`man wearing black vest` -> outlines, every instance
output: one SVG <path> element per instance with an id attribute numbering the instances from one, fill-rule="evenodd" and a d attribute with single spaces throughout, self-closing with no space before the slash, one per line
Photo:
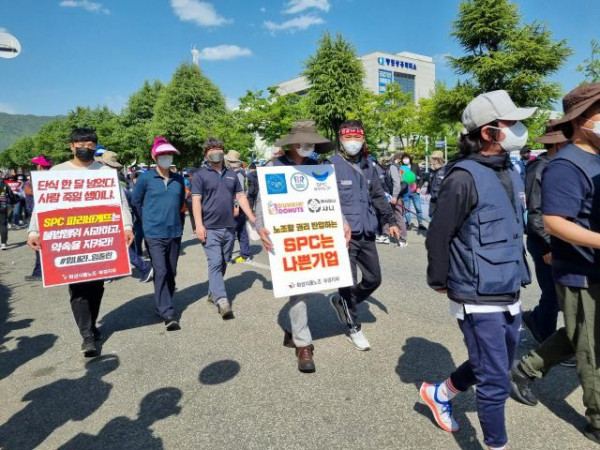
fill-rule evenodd
<path id="1" fill-rule="evenodd" d="M 340 322 L 347 326 L 347 337 L 359 351 L 370 350 L 370 344 L 363 332 L 357 317 L 357 306 L 371 295 L 381 284 L 381 270 L 375 240 L 378 226 L 376 212 L 377 210 L 384 224 L 389 226 L 389 233 L 392 238 L 400 239 L 400 231 L 393 212 L 387 200 L 377 172 L 367 159 L 361 156 L 365 141 L 364 127 L 360 121 L 350 120 L 342 124 L 339 131 L 340 150 L 325 163 L 334 165 L 342 213 L 351 230 L 351 239 L 349 245 L 349 255 L 354 285 L 339 289 L 339 293 L 331 296 L 330 300 Z M 357 284 L 357 267 L 361 270 L 361 281 Z"/>
<path id="2" fill-rule="evenodd" d="M 600 279 L 600 194 L 600 83 L 591 83 L 580 86 L 569 93 L 563 98 L 564 117 L 554 122 L 571 142 L 550 161 L 543 175 L 542 184 L 542 212 L 545 229 L 551 237 L 552 268 L 558 296 L 558 301 L 564 316 L 565 327 L 550 336 L 541 346 L 524 357 L 513 371 L 513 387 L 519 401 L 529 404 L 538 403 L 530 389 L 531 380 L 542 377 L 556 364 L 575 354 L 578 374 L 583 390 L 583 402 L 586 408 L 587 423 L 583 435 L 600 445 L 600 359 L 598 351 Z"/>
<path id="3" fill-rule="evenodd" d="M 450 314 L 457 319 L 467 347 L 469 359 L 440 384 L 423 383 L 419 393 L 431 410 L 438 425 L 447 432 L 455 432 L 459 428 L 452 416 L 451 399 L 476 384 L 477 410 L 486 445 L 491 449 L 505 449 L 507 444 L 504 410 L 510 391 L 510 370 L 518 343 L 521 318 L 520 288 L 531 281 L 528 267 L 524 257 L 522 183 L 519 174 L 511 167 L 509 152 L 522 148 L 527 139 L 527 129 L 521 121 L 534 114 L 536 108 L 517 108 L 506 91 L 482 93 L 468 104 L 462 116 L 463 129 L 459 141 L 460 157 L 447 168 L 446 175 L 426 241 L 428 253 L 428 284 L 439 293 L 446 294 L 450 300 Z"/>

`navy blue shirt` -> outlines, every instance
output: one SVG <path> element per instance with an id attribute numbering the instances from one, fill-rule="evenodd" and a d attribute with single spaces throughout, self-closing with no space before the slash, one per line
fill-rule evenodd
<path id="1" fill-rule="evenodd" d="M 236 173 L 223 167 L 222 172 L 218 172 L 209 165 L 207 165 L 198 170 L 193 177 L 192 186 L 192 195 L 201 195 L 202 216 L 204 227 L 208 229 L 233 228 L 236 226 L 233 214 L 234 199 L 237 193 L 243 192 L 242 188 Z"/>
<path id="2" fill-rule="evenodd" d="M 184 180 L 181 175 L 170 172 L 168 182 L 155 170 L 150 170 L 140 176 L 134 188 L 132 198 L 133 206 L 142 220 L 143 231 L 146 238 L 174 238 L 181 237 L 183 233 L 183 225 L 181 219 L 181 212 L 185 197 Z"/>
<path id="3" fill-rule="evenodd" d="M 571 221 L 578 217 L 583 203 L 588 197 L 592 195 L 593 189 L 584 174 L 575 165 L 567 160 L 551 160 L 543 174 L 542 185 L 542 214 L 559 216 Z M 558 285 L 581 288 L 587 287 L 589 283 L 600 283 L 600 271 L 588 262 L 574 246 L 552 236 L 553 274 Z M 596 166 L 600 171 L 600 158 L 596 155 L 582 151 L 582 156 L 587 159 L 589 168 Z M 557 262 L 566 261 L 578 267 L 577 271 L 561 267 Z"/>

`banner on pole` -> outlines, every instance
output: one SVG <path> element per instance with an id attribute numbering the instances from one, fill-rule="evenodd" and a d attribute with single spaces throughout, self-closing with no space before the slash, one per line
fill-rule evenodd
<path id="1" fill-rule="evenodd" d="M 317 166 L 282 166 L 257 168 L 265 226 L 270 233 L 270 237 L 273 244 L 273 252 L 269 254 L 274 296 L 281 297 L 329 290 L 352 285 L 353 283 L 343 227 L 343 222 L 334 168 L 331 164 Z"/>
<path id="2" fill-rule="evenodd" d="M 38 171 L 32 173 L 36 211 L 41 244 L 41 255 L 43 286 L 48 287 L 130 275 L 131 272 L 123 225 L 120 190 L 116 172 L 107 170 L 87 171 Z"/>

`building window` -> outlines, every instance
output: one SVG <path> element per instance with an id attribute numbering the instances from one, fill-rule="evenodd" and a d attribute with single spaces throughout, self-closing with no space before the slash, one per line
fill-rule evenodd
<path id="1" fill-rule="evenodd" d="M 415 98 L 415 75 L 413 75 L 402 73 L 394 72 L 394 80 L 401 88 L 403 92 L 407 93 L 411 93 L 414 100 Z"/>

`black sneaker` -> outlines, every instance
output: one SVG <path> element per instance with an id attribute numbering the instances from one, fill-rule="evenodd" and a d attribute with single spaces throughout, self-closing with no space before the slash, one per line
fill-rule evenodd
<path id="1" fill-rule="evenodd" d="M 338 293 L 330 295 L 330 302 L 335 312 L 338 319 L 343 325 L 347 325 L 348 323 L 346 311 L 347 304 Z"/>
<path id="2" fill-rule="evenodd" d="M 229 320 L 234 319 L 234 314 L 228 301 L 222 305 L 218 305 L 218 311 L 221 316 L 223 320 Z"/>
<path id="3" fill-rule="evenodd" d="M 167 331 L 173 331 L 180 330 L 181 328 L 178 321 L 176 320 L 172 317 L 163 320 Z"/>
<path id="4" fill-rule="evenodd" d="M 406 229 L 407 227 L 407 231 L 411 231 L 413 227 L 412 223 L 408 223 L 410 224 L 407 224 Z"/>
<path id="5" fill-rule="evenodd" d="M 529 406 L 536 406 L 538 403 L 538 399 L 532 391 L 533 380 L 526 375 L 520 368 L 518 364 L 510 371 L 511 385 L 511 396 L 517 401 Z"/>
<path id="6" fill-rule="evenodd" d="M 94 327 L 92 330 L 94 335 L 94 340 L 95 342 L 99 342 L 103 340 L 104 339 L 104 335 L 102 333 L 98 328 Z"/>
<path id="7" fill-rule="evenodd" d="M 418 227 L 418 230 L 425 231 L 427 231 L 427 229 L 424 225 L 420 224 Z"/>
<path id="8" fill-rule="evenodd" d="M 98 352 L 95 345 L 93 337 L 89 337 L 84 339 L 81 348 L 82 353 L 83 351 L 84 356 L 88 358 L 92 357 L 97 356 Z"/>
<path id="9" fill-rule="evenodd" d="M 140 280 L 141 283 L 147 283 L 152 280 L 154 273 L 153 267 L 152 269 L 151 267 L 149 271 L 147 274 L 143 275 L 141 279 Z"/>
<path id="10" fill-rule="evenodd" d="M 537 328 L 533 315 L 533 311 L 526 311 L 522 313 L 522 321 L 529 331 L 536 343 L 541 344 L 543 340 Z"/>
<path id="11" fill-rule="evenodd" d="M 589 424 L 587 424 L 583 432 L 584 436 L 597 444 L 600 444 L 600 430 L 596 430 L 592 428 Z"/>

